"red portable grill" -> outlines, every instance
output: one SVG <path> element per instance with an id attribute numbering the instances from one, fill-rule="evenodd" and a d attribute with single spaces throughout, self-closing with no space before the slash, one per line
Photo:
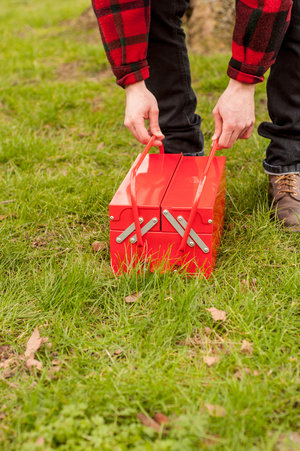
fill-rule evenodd
<path id="1" fill-rule="evenodd" d="M 155 139 L 154 135 L 144 150 L 137 158 L 109 205 L 111 264 L 114 273 L 127 272 L 138 265 L 143 265 L 151 270 L 158 269 L 164 271 L 177 268 L 183 268 L 191 274 L 201 271 L 208 277 L 214 268 L 223 226 L 225 211 L 225 157 L 220 156 L 216 157 L 217 141 L 213 144 L 209 157 L 186 157 L 181 154 L 164 154 L 162 145 L 159 154 L 148 154 Z"/>

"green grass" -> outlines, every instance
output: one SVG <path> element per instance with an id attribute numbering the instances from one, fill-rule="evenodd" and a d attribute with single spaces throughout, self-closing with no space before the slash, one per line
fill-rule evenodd
<path id="1" fill-rule="evenodd" d="M 43 346 L 36 356 L 43 364 L 42 372 L 28 371 L 21 363 L 8 377 L 0 379 L 0 448 L 4 450 L 196 450 L 201 449 L 232 450 L 255 450 L 296 449 L 296 445 L 288 442 L 288 434 L 299 428 L 299 405 L 297 399 L 299 376 L 297 336 L 300 292 L 299 235 L 285 233 L 270 217 L 267 198 L 267 181 L 261 163 L 267 143 L 255 134 L 248 142 L 240 142 L 231 150 L 223 151 L 227 156 L 227 208 L 225 228 L 215 274 L 209 281 L 177 274 L 133 274 L 116 278 L 110 273 L 108 203 L 141 148 L 123 127 L 124 92 L 116 87 L 96 31 L 78 27 L 75 20 L 89 4 L 87 0 L 69 1 L 27 1 L 2 2 L 0 16 L 0 137 L 0 215 L 6 216 L 0 223 L 0 345 L 8 345 L 11 352 L 22 354 L 35 325 L 52 342 L 51 349 Z M 203 118 L 203 129 L 208 145 L 213 131 L 212 108 L 227 83 L 226 70 L 228 55 L 200 56 L 192 55 L 191 59 L 194 85 L 199 101 L 198 109 Z M 160 411 L 170 418 L 170 425 L 159 433 L 142 425 L 136 415 L 141 412 L 151 416 Z M 264 86 L 258 86 L 256 98 L 258 121 L 267 119 Z M 227 311 L 227 320 L 221 324 L 214 323 L 207 309 L 212 306 Z M 213 418 L 204 406 L 208 403 L 225 407 L 226 416 Z M 221 359 L 208 369 L 202 357 L 211 354 L 212 347 Z M 107 248 L 97 254 L 92 253 L 91 243 L 96 240 L 107 241 Z M 127 304 L 123 298 L 137 290 L 143 294 L 135 304 Z M 242 339 L 252 342 L 253 355 L 240 353 Z M 196 333 L 203 338 L 201 344 L 189 345 Z M 60 371 L 53 373 L 52 359 L 60 361 Z M 234 373 L 250 368 L 239 381 Z M 34 443 L 40 436 L 45 440 L 42 448 Z M 212 329 L 211 335 L 204 340 L 206 326 Z M 120 357 L 114 354 L 117 349 L 123 349 Z"/>

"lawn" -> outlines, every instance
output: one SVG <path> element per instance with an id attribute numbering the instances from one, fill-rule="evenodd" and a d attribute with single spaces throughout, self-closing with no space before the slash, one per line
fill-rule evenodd
<path id="1" fill-rule="evenodd" d="M 109 228 L 108 203 L 137 155 L 142 149 L 123 126 L 124 91 L 116 86 L 108 67 L 98 34 L 80 15 L 89 5 L 88 0 L 78 0 L 71 5 L 67 0 L 1 1 L 0 42 L 0 235 L 0 357 L 2 364 L 0 380 L 0 448 L 4 450 L 189 450 L 207 449 L 224 450 L 299 450 L 299 364 L 298 343 L 300 284 L 299 234 L 286 233 L 271 218 L 268 207 L 267 180 L 261 164 L 267 142 L 257 135 L 220 153 L 227 156 L 227 206 L 225 227 L 215 273 L 209 281 L 200 276 L 189 278 L 177 273 L 112 276 L 109 264 Z M 193 83 L 199 100 L 198 109 L 202 117 L 207 151 L 213 131 L 212 108 L 227 83 L 226 68 L 229 55 L 191 56 Z M 27 368 L 24 353 L 35 326 L 48 341 L 34 355 L 43 368 Z M 257 87 L 257 123 L 267 118 L 264 86 Z M 212 306 L 227 313 L 225 321 L 215 321 L 208 310 Z M 101 251 L 93 252 L 93 241 L 102 241 Z M 126 297 L 136 292 L 141 295 L 132 302 L 126 302 Z"/>

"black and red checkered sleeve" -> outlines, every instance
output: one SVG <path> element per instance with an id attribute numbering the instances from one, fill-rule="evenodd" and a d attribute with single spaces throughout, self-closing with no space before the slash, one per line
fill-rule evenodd
<path id="1" fill-rule="evenodd" d="M 264 74 L 275 61 L 278 52 L 284 36 L 289 24 L 292 4 L 292 0 L 237 0 L 236 7 L 236 19 L 232 44 L 232 57 L 229 63 L 227 74 L 228 72 L 229 77 L 248 84 L 254 84 L 264 80 Z"/>
<path id="2" fill-rule="evenodd" d="M 145 79 L 149 77 L 149 68 L 147 60 L 147 56 L 148 38 L 150 22 L 150 0 L 92 0 L 93 7 L 97 18 L 101 36 L 105 50 L 113 71 L 120 86 L 125 86 Z"/>

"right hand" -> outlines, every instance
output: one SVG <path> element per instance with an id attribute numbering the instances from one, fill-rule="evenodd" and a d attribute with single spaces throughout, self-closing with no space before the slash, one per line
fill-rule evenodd
<path id="1" fill-rule="evenodd" d="M 144 80 L 127 86 L 125 87 L 126 97 L 126 104 L 124 124 L 139 142 L 146 145 L 153 134 L 157 137 L 153 144 L 155 146 L 160 146 L 164 137 L 160 129 L 158 120 L 159 114 L 158 104 L 154 96 L 146 87 Z M 149 121 L 149 130 L 146 129 L 144 121 L 148 119 Z"/>

